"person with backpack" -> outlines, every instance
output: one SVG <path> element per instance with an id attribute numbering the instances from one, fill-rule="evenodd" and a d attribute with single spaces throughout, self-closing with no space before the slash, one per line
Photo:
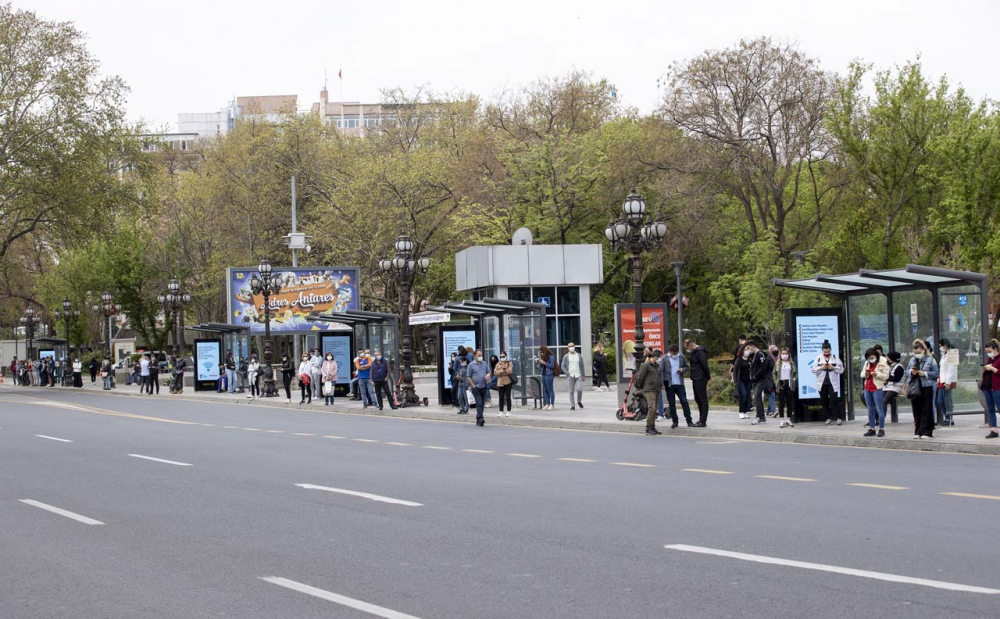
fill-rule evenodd
<path id="1" fill-rule="evenodd" d="M 814 388 L 820 393 L 821 407 L 826 418 L 825 425 L 832 425 L 836 419 L 836 425 L 841 425 L 845 422 L 839 405 L 839 400 L 841 389 L 841 376 L 844 371 L 844 366 L 840 359 L 832 353 L 832 345 L 828 340 L 824 340 L 820 353 L 813 362 L 812 371 L 815 376 Z"/>
<path id="2" fill-rule="evenodd" d="M 863 388 L 862 395 L 868 411 L 868 430 L 864 433 L 865 437 L 876 437 L 876 425 L 878 425 L 877 437 L 884 438 L 885 411 L 884 388 L 890 373 L 887 361 L 877 350 L 870 348 L 864 352 L 865 362 L 860 377 L 863 382 Z"/>

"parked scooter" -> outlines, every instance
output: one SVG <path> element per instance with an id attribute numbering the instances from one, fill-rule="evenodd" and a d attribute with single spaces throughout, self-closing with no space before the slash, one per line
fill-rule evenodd
<path id="1" fill-rule="evenodd" d="M 631 402 L 629 398 L 631 393 L 635 377 L 635 373 L 633 373 L 624 395 L 624 400 L 622 404 L 616 411 L 616 416 L 618 420 L 627 420 L 640 421 L 645 419 L 648 412 L 648 404 L 642 392 L 637 392 L 632 395 Z"/>

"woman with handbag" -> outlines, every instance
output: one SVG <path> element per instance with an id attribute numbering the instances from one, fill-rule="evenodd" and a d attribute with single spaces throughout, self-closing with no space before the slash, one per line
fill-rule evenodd
<path id="1" fill-rule="evenodd" d="M 884 390 L 886 381 L 889 377 L 889 368 L 886 359 L 881 356 L 877 350 L 870 348 L 864 354 L 866 361 L 860 376 L 863 382 L 863 388 L 862 395 L 868 411 L 868 430 L 864 433 L 865 437 L 876 437 L 876 426 L 878 427 L 877 434 L 879 438 L 884 437 L 885 409 Z"/>
<path id="2" fill-rule="evenodd" d="M 322 391 L 326 405 L 334 405 L 334 391 L 338 375 L 338 365 L 331 352 L 327 352 L 321 367 Z"/>
<path id="3" fill-rule="evenodd" d="M 913 413 L 915 429 L 914 439 L 933 438 L 934 421 L 933 412 L 933 385 L 939 374 L 938 365 L 932 355 L 928 354 L 928 347 L 923 340 L 918 339 L 913 341 L 913 355 L 909 361 L 907 368 L 907 397 L 911 402 Z"/>
<path id="4" fill-rule="evenodd" d="M 504 416 L 509 418 L 512 407 L 511 393 L 513 385 L 513 363 L 509 360 L 505 351 L 502 351 L 493 372 L 498 391 L 499 407 L 498 418 Z M 506 415 L 503 414 L 506 407 Z"/>
<path id="5" fill-rule="evenodd" d="M 987 404 L 990 433 L 984 438 L 993 439 L 1000 437 L 997 431 L 997 414 L 1000 409 L 1000 342 L 996 339 L 991 339 L 986 345 L 987 363 L 982 366 L 983 374 L 980 386 Z"/>
<path id="6" fill-rule="evenodd" d="M 311 404 L 312 391 L 311 384 L 311 364 L 308 354 L 303 354 L 297 371 L 299 376 L 298 382 L 301 394 L 300 405 L 304 403 Z"/>
<path id="7" fill-rule="evenodd" d="M 891 351 L 885 355 L 889 364 L 889 375 L 885 383 L 883 390 L 883 411 L 889 414 L 890 408 L 897 405 L 894 402 L 904 389 L 906 372 L 900 362 L 901 354 L 897 351 Z"/>

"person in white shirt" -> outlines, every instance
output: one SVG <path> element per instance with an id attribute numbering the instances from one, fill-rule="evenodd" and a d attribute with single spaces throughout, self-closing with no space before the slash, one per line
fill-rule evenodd
<path id="1" fill-rule="evenodd" d="M 247 368 L 247 376 L 251 389 L 251 393 L 248 397 L 248 399 L 254 399 L 260 396 L 259 378 L 260 370 L 260 365 L 255 355 L 251 355 Z"/>
<path id="2" fill-rule="evenodd" d="M 844 371 L 844 365 L 838 357 L 832 354 L 832 346 L 829 341 L 825 340 L 822 345 L 822 351 L 813 362 L 812 371 L 815 376 L 815 388 L 820 394 L 821 404 L 826 420 L 825 425 L 831 425 L 835 419 L 838 426 L 844 423 L 843 414 L 840 409 L 839 402 L 841 387 L 841 376 Z"/>
<path id="3" fill-rule="evenodd" d="M 582 401 L 583 386 L 585 377 L 583 357 L 580 353 L 576 352 L 575 343 L 569 342 L 567 346 L 568 351 L 561 361 L 560 366 L 562 373 L 566 375 L 570 402 L 571 406 L 571 410 L 576 410 L 576 407 L 584 408 Z"/>
<path id="4" fill-rule="evenodd" d="M 152 385 L 150 379 L 150 370 L 149 372 L 150 359 L 148 355 L 143 355 L 140 362 L 140 376 L 141 380 L 140 385 L 140 393 L 152 394 Z"/>
<path id="5" fill-rule="evenodd" d="M 73 381 L 73 386 L 76 388 L 83 388 L 82 377 L 82 364 L 79 358 L 75 358 L 72 365 Z"/>
<path id="6" fill-rule="evenodd" d="M 795 362 L 791 358 L 789 348 L 781 348 L 774 372 L 774 383 L 776 388 L 777 410 L 777 415 L 783 419 L 778 427 L 794 427 L 795 418 L 794 409 L 794 399 L 797 387 L 797 370 Z"/>
<path id="7" fill-rule="evenodd" d="M 301 393 L 301 397 L 300 404 L 306 403 L 311 404 L 312 394 L 311 377 L 312 365 L 308 354 L 303 353 L 298 368 L 298 382 Z"/>

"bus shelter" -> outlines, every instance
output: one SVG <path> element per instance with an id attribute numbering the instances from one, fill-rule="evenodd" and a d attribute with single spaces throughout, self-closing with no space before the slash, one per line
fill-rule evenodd
<path id="1" fill-rule="evenodd" d="M 946 337 L 959 355 L 959 387 L 953 395 L 955 414 L 977 414 L 982 412 L 976 380 L 980 377 L 984 356 L 983 344 L 989 339 L 989 312 L 987 276 L 980 273 L 909 264 L 902 268 L 876 271 L 863 269 L 855 273 L 836 275 L 818 274 L 812 278 L 792 280 L 774 279 L 775 285 L 788 288 L 822 292 L 842 300 L 846 329 L 847 354 L 842 354 L 847 380 L 848 413 L 853 420 L 855 401 L 859 401 L 863 383 L 860 378 L 863 352 L 868 348 L 880 343 L 886 351 L 899 350 L 904 365 L 908 362 L 911 341 L 917 338 L 926 340 L 940 363 L 939 341 Z M 799 368 L 800 385 L 806 368 Z M 892 422 L 898 421 L 894 410 Z"/>
<path id="2" fill-rule="evenodd" d="M 518 378 L 517 390 L 522 406 L 526 405 L 528 397 L 528 376 L 536 374 L 534 360 L 538 355 L 538 350 L 546 341 L 546 305 L 542 303 L 492 298 L 485 298 L 477 301 L 448 302 L 426 308 L 430 311 L 461 315 L 471 318 L 475 335 L 473 347 L 482 349 L 486 358 L 506 350 L 514 366 L 514 371 Z M 439 326 L 438 376 L 439 402 L 443 405 L 450 404 L 450 389 L 446 380 L 448 376 L 447 364 L 453 347 L 448 344 L 451 340 L 446 334 L 448 329 L 458 329 L 460 334 L 462 327 Z"/>
<path id="3" fill-rule="evenodd" d="M 354 354 L 357 349 L 380 350 L 390 365 L 391 377 L 394 385 L 399 377 L 399 322 L 397 316 L 393 314 L 356 310 L 347 310 L 334 314 L 311 314 L 306 317 L 307 322 L 342 325 L 343 329 L 324 330 L 319 335 L 319 348 L 324 356 L 328 351 L 333 354 L 338 366 L 337 395 L 346 394 L 349 390 Z"/>

